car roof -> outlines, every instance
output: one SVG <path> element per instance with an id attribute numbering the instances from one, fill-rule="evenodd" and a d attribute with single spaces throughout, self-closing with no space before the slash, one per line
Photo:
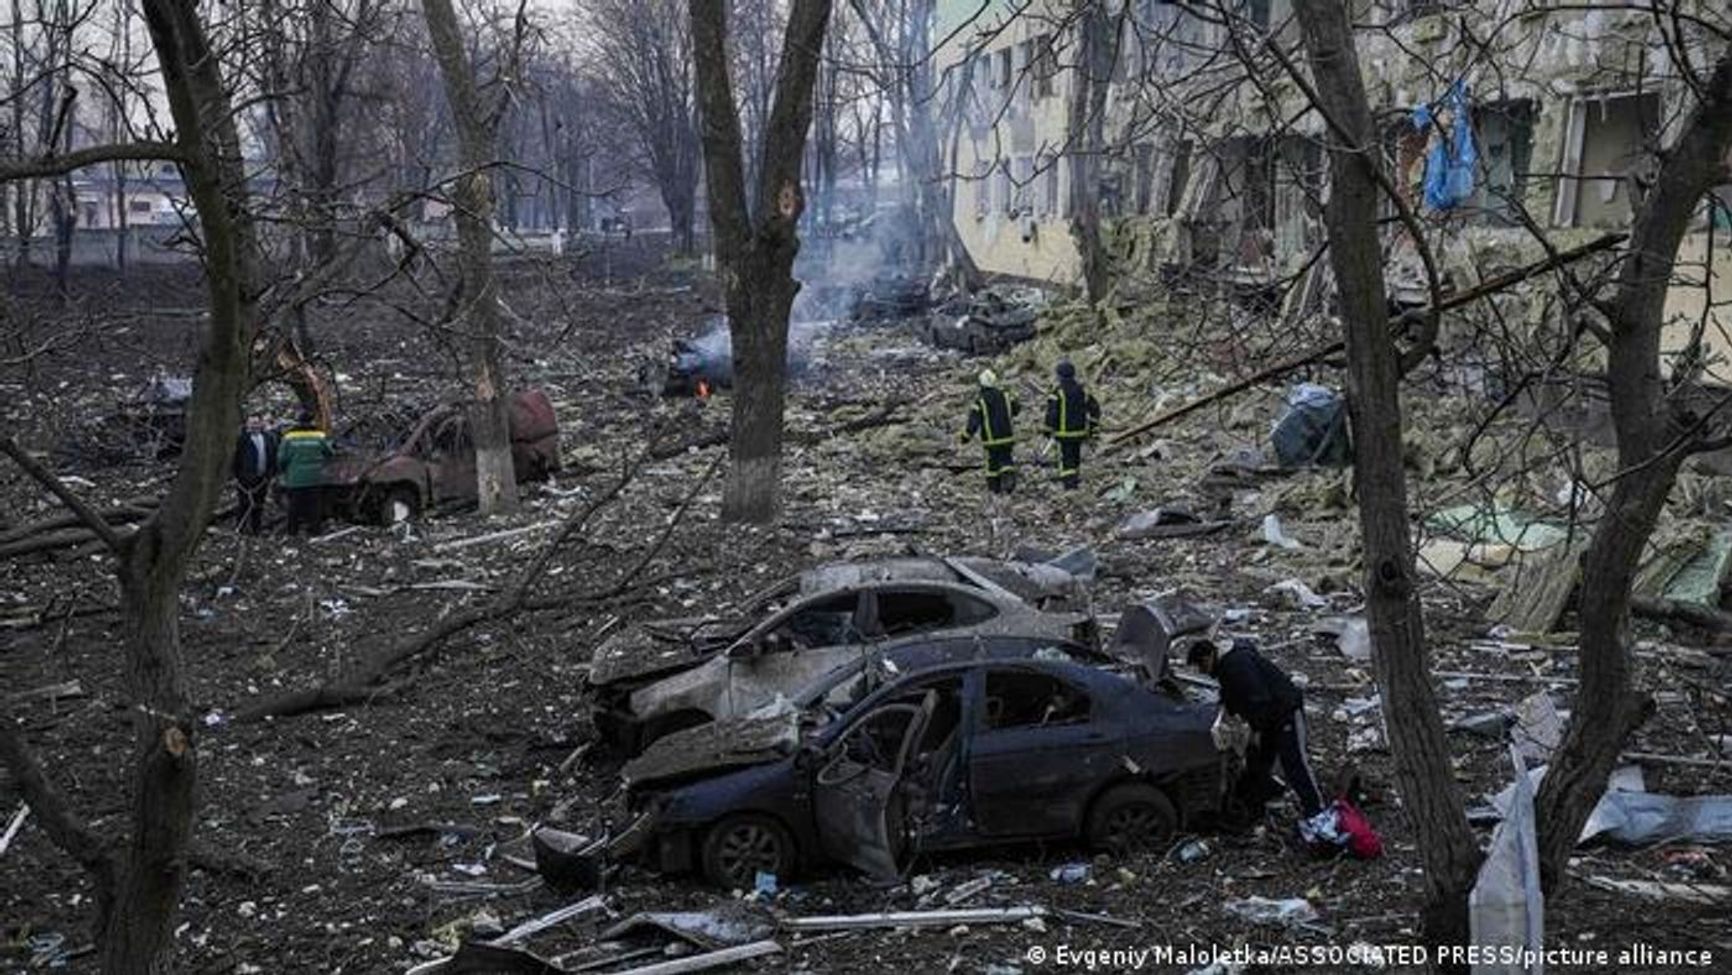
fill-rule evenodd
<path id="1" fill-rule="evenodd" d="M 849 718 L 879 705 L 887 698 L 903 693 L 911 688 L 953 677 L 964 677 L 971 672 L 983 670 L 1018 671 L 1044 674 L 1081 685 L 1099 699 L 1145 690 L 1133 680 L 1099 668 L 1071 662 L 1015 658 L 942 663 L 918 670 L 881 686 L 849 709 L 846 715 L 826 728 L 824 733 L 826 737 L 840 733 L 840 729 L 850 724 Z"/>

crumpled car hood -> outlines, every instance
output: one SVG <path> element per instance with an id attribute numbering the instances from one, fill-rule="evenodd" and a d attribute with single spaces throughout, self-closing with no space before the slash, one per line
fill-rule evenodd
<path id="1" fill-rule="evenodd" d="M 696 665 L 732 642 L 747 627 L 740 621 L 701 616 L 654 620 L 625 628 L 610 636 L 592 654 L 589 679 L 592 686 L 600 686 L 628 679 L 645 677 Z"/>
<path id="2" fill-rule="evenodd" d="M 636 789 L 701 773 L 706 777 L 737 768 L 768 763 L 785 757 L 800 741 L 800 714 L 788 708 L 769 710 L 758 715 L 728 719 L 672 733 L 654 742 L 638 757 L 625 765 L 620 772 L 629 789 Z"/>

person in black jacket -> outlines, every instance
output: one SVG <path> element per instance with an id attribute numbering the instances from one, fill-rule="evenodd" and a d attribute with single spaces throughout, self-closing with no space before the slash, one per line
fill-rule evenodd
<path id="1" fill-rule="evenodd" d="M 995 494 L 1008 493 L 1014 489 L 1015 479 L 1013 417 L 1020 412 L 1020 406 L 1011 395 L 999 387 L 996 375 L 989 369 L 979 373 L 977 395 L 968 412 L 966 427 L 960 436 L 961 442 L 966 443 L 979 434 L 986 453 L 986 477 L 989 491 Z"/>
<path id="2" fill-rule="evenodd" d="M 1087 393 L 1077 380 L 1074 365 L 1066 359 L 1056 366 L 1057 388 L 1047 397 L 1045 430 L 1057 442 L 1060 454 L 1059 473 L 1063 490 L 1076 490 L 1080 483 L 1080 467 L 1083 443 L 1094 436 L 1099 425 L 1101 411 L 1098 401 Z"/>
<path id="3" fill-rule="evenodd" d="M 278 472 L 277 455 L 279 436 L 269 429 L 263 416 L 255 414 L 249 417 L 236 442 L 232 464 L 232 475 L 236 485 L 237 499 L 237 523 L 242 531 L 249 534 L 258 534 L 261 530 L 272 480 Z"/>
<path id="4" fill-rule="evenodd" d="M 1255 810 L 1280 792 L 1269 777 L 1272 766 L 1279 759 L 1287 786 L 1294 791 L 1306 821 L 1324 812 L 1324 802 L 1309 765 L 1306 749 L 1306 731 L 1302 694 L 1285 672 L 1261 655 L 1249 639 L 1234 639 L 1229 649 L 1222 654 L 1212 641 L 1202 640 L 1192 646 L 1186 658 L 1191 665 L 1218 681 L 1222 708 L 1247 722 L 1255 736 L 1246 756 L 1244 772 L 1237 791 Z"/>

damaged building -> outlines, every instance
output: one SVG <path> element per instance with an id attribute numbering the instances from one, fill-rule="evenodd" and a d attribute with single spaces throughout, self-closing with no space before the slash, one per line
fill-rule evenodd
<path id="1" fill-rule="evenodd" d="M 1647 11 L 1586 6 L 1544 11 L 1519 0 L 1442 4 L 1424 0 L 1359 0 L 1354 17 L 1361 67 L 1383 136 L 1384 163 L 1425 234 L 1446 291 L 1627 226 L 1654 171 L 1655 154 L 1675 136 L 1687 93 L 1673 66 L 1675 54 Z M 1265 292 L 1278 301 L 1314 291 L 1314 256 L 1322 243 L 1321 202 L 1327 191 L 1324 123 L 1263 41 L 1271 36 L 1294 50 L 1299 34 L 1288 0 L 1236 0 L 1200 5 L 1130 0 L 1110 6 L 1113 71 L 1106 93 L 1097 192 L 1110 257 L 1122 267 L 1217 290 Z M 1094 151 L 1076 104 L 1082 87 L 1078 15 L 1072 4 L 1044 0 L 1031 4 L 996 3 L 983 15 L 973 3 L 939 3 L 938 36 L 952 38 L 940 53 L 961 108 L 950 139 L 955 225 L 983 271 L 1059 284 L 1079 282 L 1082 262 L 1069 227 L 1077 160 Z M 1702 211 L 1679 253 L 1680 274 L 1668 302 L 1668 352 L 1678 351 L 1703 322 L 1711 358 L 1730 352 L 1727 309 L 1715 306 L 1707 285 L 1732 273 L 1732 256 L 1711 241 L 1732 226 L 1732 186 L 1724 186 Z M 1395 206 L 1386 200 L 1386 242 L 1393 299 L 1413 305 L 1427 300 L 1428 282 Z M 1428 158 L 1435 170 L 1440 149 L 1472 176 L 1443 197 L 1428 196 Z"/>

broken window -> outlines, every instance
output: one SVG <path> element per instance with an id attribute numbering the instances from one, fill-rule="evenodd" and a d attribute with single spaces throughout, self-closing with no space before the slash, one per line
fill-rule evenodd
<path id="1" fill-rule="evenodd" d="M 992 182 L 989 175 L 978 176 L 972 181 L 975 205 L 974 209 L 976 218 L 985 218 L 991 211 L 991 202 Z"/>
<path id="2" fill-rule="evenodd" d="M 1089 720 L 1090 704 L 1086 693 L 1067 682 L 1044 673 L 1010 670 L 996 670 L 987 673 L 985 687 L 986 726 L 988 730 L 1081 723 Z"/>
<path id="3" fill-rule="evenodd" d="M 856 769 L 870 769 L 893 774 L 900 771 L 904 744 L 924 710 L 919 703 L 893 703 L 874 710 L 845 734 L 841 747 L 838 763 L 826 772 L 826 778 L 840 779 L 833 771 L 843 763 Z"/>
<path id="4" fill-rule="evenodd" d="M 1171 216 L 1177 213 L 1189 179 L 1192 144 L 1189 140 L 1178 143 L 1174 149 L 1170 161 L 1168 176 L 1166 180 L 1164 202 L 1162 209 L 1166 216 Z"/>
<path id="5" fill-rule="evenodd" d="M 877 595 L 877 622 L 879 630 L 886 636 L 895 636 L 981 622 L 996 616 L 996 611 L 989 603 L 969 597 L 942 591 L 892 591 L 879 591 Z"/>
<path id="6" fill-rule="evenodd" d="M 794 612 L 775 629 L 775 633 L 787 638 L 794 648 L 806 649 L 858 643 L 863 640 L 854 621 L 858 599 L 854 593 L 844 593 L 823 598 L 808 604 Z"/>
<path id="7" fill-rule="evenodd" d="M 129 202 L 129 212 L 136 214 L 148 214 L 152 212 L 152 206 L 149 200 L 143 199 L 136 199 Z"/>
<path id="8" fill-rule="evenodd" d="M 998 186 L 997 201 L 997 208 L 1001 213 L 1009 214 L 1013 211 L 1014 203 L 1014 191 L 1012 179 L 1008 164 L 1000 163 L 997 169 L 995 180 Z"/>
<path id="9" fill-rule="evenodd" d="M 1049 153 L 1043 154 L 1041 165 L 1042 175 L 1041 214 L 1046 215 L 1057 214 L 1060 210 L 1060 192 L 1059 159 Z"/>
<path id="10" fill-rule="evenodd" d="M 1657 93 L 1633 93 L 1576 100 L 1569 108 L 1562 170 L 1567 176 L 1559 184 L 1554 220 L 1559 226 L 1613 228 L 1629 225 L 1638 194 L 1651 177 L 1660 125 L 1660 101 Z"/>
<path id="11" fill-rule="evenodd" d="M 1134 146 L 1135 174 L 1135 212 L 1140 215 L 1147 215 L 1150 211 L 1154 180 L 1154 147 L 1147 143 Z"/>
<path id="12" fill-rule="evenodd" d="M 466 418 L 460 415 L 455 415 L 445 419 L 438 425 L 433 441 L 434 450 L 439 454 L 454 456 L 466 453 L 470 450 L 469 430 Z"/>
<path id="13" fill-rule="evenodd" d="M 1530 168 L 1533 136 L 1533 103 L 1526 99 L 1485 104 L 1475 108 L 1474 115 L 1480 159 L 1480 172 L 1476 174 L 1476 187 L 1466 204 L 1482 221 L 1502 226 L 1516 225 L 1523 199 L 1527 174 Z"/>
<path id="14" fill-rule="evenodd" d="M 1059 71 L 1056 53 L 1053 47 L 1053 35 L 1043 33 L 1031 42 L 1033 53 L 1032 64 L 1033 68 L 1031 86 L 1034 98 L 1040 99 L 1052 96 L 1055 90 L 1055 79 Z"/>
<path id="15" fill-rule="evenodd" d="M 1018 156 L 1013 161 L 1014 200 L 1011 208 L 1013 215 L 1025 215 L 1032 212 L 1031 197 L 1033 191 L 1032 184 L 1034 174 L 1033 159 L 1028 156 Z"/>
<path id="16" fill-rule="evenodd" d="M 994 66 L 992 84 L 994 89 L 1008 89 L 1013 84 L 1013 50 L 1008 46 L 999 50 L 992 56 Z"/>

